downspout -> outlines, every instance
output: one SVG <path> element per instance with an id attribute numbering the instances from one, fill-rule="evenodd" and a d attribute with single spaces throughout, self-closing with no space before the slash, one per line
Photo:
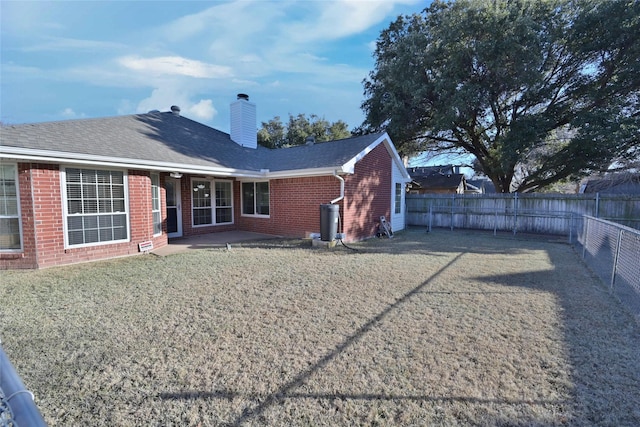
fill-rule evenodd
<path id="1" fill-rule="evenodd" d="M 344 198 L 345 188 L 345 182 L 343 178 L 339 175 L 338 175 L 337 171 L 334 171 L 334 175 L 339 181 L 340 179 L 340 196 L 330 202 L 330 204 L 334 204 L 343 199 Z"/>
<path id="2" fill-rule="evenodd" d="M 36 210 L 35 197 L 34 181 L 33 172 L 33 163 L 29 163 L 28 177 L 26 178 L 29 180 L 31 204 L 31 212 L 33 221 L 32 225 L 33 229 L 33 238 L 35 242 L 38 242 L 38 223 Z M 39 251 L 36 243 L 34 252 L 35 252 L 34 263 L 35 261 L 35 268 L 41 268 L 40 263 L 40 251 Z M 23 253 L 25 253 L 24 240 L 24 226 L 21 230 L 22 247 Z M 65 241 L 67 237 L 64 235 L 67 234 L 63 231 L 63 241 Z M 20 178 L 19 171 L 18 173 L 18 186 Z M 20 216 L 22 215 L 22 211 L 19 209 Z M 58 168 L 58 173 L 60 176 L 60 168 Z M 63 226 L 63 230 L 66 228 Z M 18 192 L 19 188 L 17 186 Z M 20 208 L 20 205 L 17 206 Z"/>
<path id="3" fill-rule="evenodd" d="M 345 180 L 339 175 L 338 175 L 337 171 L 334 171 L 334 175 L 340 182 L 340 196 L 330 202 L 332 204 L 334 204 L 343 199 L 344 199 L 345 191 Z M 339 223 L 340 226 L 338 231 L 341 233 L 344 233 L 344 226 L 343 221 L 340 220 L 340 213 L 338 213 L 338 217 Z M 344 211 L 342 214 L 344 215 Z M 342 241 L 342 239 L 339 240 Z"/>

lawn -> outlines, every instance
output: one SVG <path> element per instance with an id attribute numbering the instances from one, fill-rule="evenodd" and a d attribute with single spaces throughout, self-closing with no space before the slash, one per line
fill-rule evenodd
<path id="1" fill-rule="evenodd" d="M 411 229 L 388 239 L 376 239 L 330 250 L 312 248 L 307 241 L 262 241 L 224 249 L 196 250 L 165 257 L 150 255 L 37 271 L 6 271 L 0 273 L 0 336 L 6 351 L 50 426 L 217 425 L 413 425 L 640 426 L 640 328 L 581 262 L 573 247 L 551 239 L 502 237 L 480 232 Z"/>

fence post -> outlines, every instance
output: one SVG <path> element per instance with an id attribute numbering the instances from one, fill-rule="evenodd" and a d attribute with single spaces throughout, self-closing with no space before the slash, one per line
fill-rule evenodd
<path id="1" fill-rule="evenodd" d="M 595 218 L 599 218 L 599 203 L 600 201 L 599 192 L 596 193 L 595 207 L 595 211 L 594 216 Z"/>
<path id="2" fill-rule="evenodd" d="M 451 209 L 451 222 L 450 227 L 452 232 L 454 229 L 454 211 L 455 197 L 455 193 L 452 194 Z"/>
<path id="3" fill-rule="evenodd" d="M 572 229 L 574 222 L 574 216 L 573 212 L 570 212 L 569 215 L 569 225 L 568 223 L 569 231 L 569 244 L 572 244 Z"/>
<path id="4" fill-rule="evenodd" d="M 428 231 L 431 232 L 432 228 L 432 211 L 433 201 L 430 201 L 429 206 L 429 212 L 428 227 Z"/>
<path id="5" fill-rule="evenodd" d="M 584 239 L 583 244 L 583 252 L 582 256 L 584 260 L 586 256 L 586 250 L 588 242 L 589 230 L 590 218 L 584 215 L 583 214 L 583 219 L 584 223 L 583 230 Z"/>
<path id="6" fill-rule="evenodd" d="M 611 292 L 613 292 L 615 283 L 615 277 L 617 272 L 617 268 L 620 251 L 622 239 L 622 236 L 624 232 L 623 230 L 619 230 L 615 253 L 613 263 L 612 273 L 610 283 Z"/>
<path id="7" fill-rule="evenodd" d="M 517 221 L 518 201 L 518 195 L 517 191 L 515 192 L 514 193 L 514 223 L 513 234 L 516 235 L 517 231 Z"/>

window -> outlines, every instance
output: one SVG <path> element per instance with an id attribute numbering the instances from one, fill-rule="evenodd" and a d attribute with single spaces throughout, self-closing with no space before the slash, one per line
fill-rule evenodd
<path id="1" fill-rule="evenodd" d="M 193 206 L 193 225 L 207 225 L 212 224 L 211 205 L 211 190 L 209 181 L 193 180 L 193 191 L 194 191 L 192 200 Z"/>
<path id="2" fill-rule="evenodd" d="M 216 218 L 216 223 L 230 223 L 233 221 L 232 214 L 232 191 L 231 182 L 215 182 L 216 200 L 215 199 Z"/>
<path id="3" fill-rule="evenodd" d="M 193 195 L 192 200 L 193 226 L 207 225 L 226 224 L 233 222 L 232 199 L 232 183 L 229 181 L 214 181 L 194 179 L 192 182 Z M 212 195 L 212 188 L 216 191 Z"/>
<path id="4" fill-rule="evenodd" d="M 402 211 L 402 184 L 400 183 L 396 183 L 395 186 L 395 214 L 400 214 Z"/>
<path id="5" fill-rule="evenodd" d="M 19 208 L 19 198 L 17 184 L 17 167 L 14 165 L 0 164 L 0 250 L 5 251 L 22 250 Z"/>
<path id="6" fill-rule="evenodd" d="M 162 234 L 161 202 L 160 201 L 161 197 L 160 192 L 160 176 L 156 173 L 152 173 L 151 176 L 152 215 L 153 219 L 153 230 L 154 236 Z"/>
<path id="7" fill-rule="evenodd" d="M 68 246 L 75 246 L 128 240 L 128 217 L 126 197 L 126 175 L 121 171 L 66 168 L 65 173 L 65 206 L 67 242 Z"/>
<path id="8" fill-rule="evenodd" d="M 265 181 L 266 182 L 246 182 L 242 183 L 242 215 L 252 215 L 269 216 L 269 204 L 270 200 L 269 195 L 269 183 Z"/>

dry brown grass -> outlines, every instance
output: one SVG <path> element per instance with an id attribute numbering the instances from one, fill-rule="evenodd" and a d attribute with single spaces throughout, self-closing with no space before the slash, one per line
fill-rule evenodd
<path id="1" fill-rule="evenodd" d="M 147 256 L 30 272 L 2 272 L 0 326 L 5 349 L 30 390 L 50 426 L 85 425 L 446 425 L 640 425 L 640 335 L 638 326 L 594 279 L 569 245 L 461 231 L 408 230 L 392 239 L 373 240 L 356 245 L 358 253 L 342 247 L 327 252 L 289 241 L 258 243 L 235 248 L 196 251 L 162 258 Z"/>

